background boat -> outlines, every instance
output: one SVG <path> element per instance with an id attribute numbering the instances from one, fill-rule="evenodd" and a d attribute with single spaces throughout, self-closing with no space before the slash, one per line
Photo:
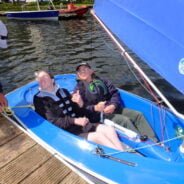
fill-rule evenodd
<path id="1" fill-rule="evenodd" d="M 33 11 L 17 11 L 9 12 L 5 12 L 5 14 L 8 19 L 25 20 L 52 20 L 56 21 L 59 20 L 59 11 L 55 10 L 41 10 L 39 4 L 38 0 L 37 1 L 37 9 L 39 10 Z M 48 1 L 54 6 L 51 0 Z"/>
<path id="2" fill-rule="evenodd" d="M 85 15 L 88 11 L 90 7 L 85 5 L 81 6 L 76 6 L 72 3 L 70 3 L 68 4 L 66 9 L 59 9 L 59 16 L 61 19 L 74 18 L 79 18 Z"/>
<path id="3" fill-rule="evenodd" d="M 26 20 L 53 20 L 57 21 L 58 19 L 59 11 L 55 10 L 38 10 L 36 11 L 28 11 L 12 12 L 7 12 L 5 13 L 7 18 L 9 19 Z"/>

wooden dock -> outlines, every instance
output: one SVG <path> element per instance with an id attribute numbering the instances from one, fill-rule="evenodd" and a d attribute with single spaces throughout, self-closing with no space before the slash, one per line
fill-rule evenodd
<path id="1" fill-rule="evenodd" d="M 51 154 L 43 148 L 33 140 L 27 135 L 3 117 L 0 117 L 0 184 L 87 184 L 85 181 L 58 160 Z"/>

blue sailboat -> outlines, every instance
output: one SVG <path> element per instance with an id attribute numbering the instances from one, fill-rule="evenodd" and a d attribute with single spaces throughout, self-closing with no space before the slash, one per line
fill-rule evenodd
<path id="1" fill-rule="evenodd" d="M 6 12 L 5 14 L 8 19 L 25 20 L 51 20 L 58 21 L 59 19 L 59 12 L 57 9 L 56 11 L 54 5 L 52 1 L 53 0 L 49 0 L 52 5 L 54 8 L 53 10 L 41 10 L 39 4 L 39 0 L 35 1 L 37 2 L 37 10 L 33 11 L 34 10 L 30 11 L 16 11 Z"/>
<path id="2" fill-rule="evenodd" d="M 20 20 L 51 20 L 58 21 L 59 19 L 58 20 L 59 15 L 59 11 L 57 10 L 38 10 L 34 11 L 21 11 L 7 12 L 5 13 L 7 18 L 9 19 Z"/>
<path id="3" fill-rule="evenodd" d="M 37 114 L 32 107 L 34 94 L 38 93 L 38 83 L 35 81 L 17 89 L 6 95 L 13 114 L 9 119 L 17 124 L 34 139 L 51 152 L 59 159 L 75 169 L 91 183 L 132 184 L 137 183 L 164 184 L 184 184 L 184 116 L 175 109 L 161 93 L 160 97 L 164 100 L 168 107 L 160 106 L 155 103 L 143 98 L 120 89 L 119 90 L 123 106 L 136 110 L 141 111 L 155 132 L 159 140 L 159 143 L 155 143 L 150 140 L 141 141 L 138 134 L 127 129 L 114 125 L 121 141 L 129 145 L 131 150 L 124 152 L 120 152 L 111 148 L 99 145 L 85 140 L 55 126 Z M 182 93 L 184 92 L 184 85 L 183 81 L 184 75 L 183 58 L 184 49 L 183 45 L 184 41 L 182 35 L 184 26 L 182 10 L 184 7 L 184 2 L 177 0 L 149 1 L 143 0 L 139 1 L 127 0 L 96 0 L 92 13 L 117 44 L 123 56 L 127 58 L 130 62 L 134 63 L 133 59 L 117 40 L 124 42 L 132 50 L 167 80 Z M 76 76 L 72 74 L 54 76 L 56 83 L 72 92 L 76 84 Z M 154 86 L 146 75 L 142 74 L 159 95 L 161 92 Z M 177 24 L 177 30 L 170 24 Z M 135 62 L 135 67 L 142 73 Z M 171 16 L 173 18 L 175 22 L 170 20 Z M 132 150 L 136 151 L 136 154 L 131 152 Z"/>

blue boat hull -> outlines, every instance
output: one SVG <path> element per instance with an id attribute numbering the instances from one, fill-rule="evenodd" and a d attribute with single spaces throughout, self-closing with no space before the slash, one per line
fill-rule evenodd
<path id="1" fill-rule="evenodd" d="M 14 112 L 14 116 L 30 134 L 34 135 L 37 141 L 43 143 L 54 150 L 54 152 L 67 162 L 88 174 L 99 180 L 109 183 L 133 184 L 138 183 L 161 184 L 165 183 L 170 184 L 184 184 L 184 161 L 182 157 L 183 156 L 179 151 L 179 147 L 182 142 L 182 139 L 172 139 L 176 137 L 176 126 L 184 127 L 184 120 L 180 119 L 164 108 L 161 109 L 151 102 L 142 98 L 121 90 L 120 91 L 123 105 L 130 108 L 141 111 L 155 131 L 160 140 L 173 140 L 164 142 L 165 147 L 156 145 L 157 146 L 151 146 L 152 142 L 150 140 L 143 142 L 138 142 L 128 137 L 120 130 L 117 131 L 121 140 L 127 143 L 131 148 L 142 148 L 139 151 L 140 154 L 135 154 L 126 152 L 122 153 L 104 146 L 100 146 L 104 151 L 105 153 L 109 154 L 118 159 L 133 163 L 136 165 L 132 166 L 110 159 L 101 157 L 94 152 L 97 147 L 95 143 L 88 142 L 81 138 L 63 130 L 57 127 L 41 117 L 31 108 L 25 106 L 33 103 L 33 95 L 38 92 L 38 86 L 37 82 L 32 82 L 8 94 L 7 97 L 9 104 Z M 56 83 L 72 92 L 76 83 L 76 76 L 72 74 L 60 75 L 55 76 Z M 164 128 L 160 125 L 165 121 Z"/>
<path id="2" fill-rule="evenodd" d="M 12 12 L 6 12 L 6 15 L 8 19 L 12 19 L 27 20 L 58 20 L 59 15 L 59 11 L 55 10 L 42 10 L 38 11 L 28 11 Z"/>

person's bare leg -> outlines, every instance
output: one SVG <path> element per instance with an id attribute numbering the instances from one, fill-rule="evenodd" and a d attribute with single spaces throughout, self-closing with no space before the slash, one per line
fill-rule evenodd
<path id="1" fill-rule="evenodd" d="M 97 126 L 96 131 L 103 134 L 116 148 L 116 149 L 120 150 L 124 150 L 123 146 L 117 135 L 117 133 L 116 133 L 114 128 L 113 127 L 100 124 L 100 125 Z"/>
<path id="2" fill-rule="evenodd" d="M 109 147 L 114 148 L 112 149 L 117 149 L 119 148 L 115 146 L 103 133 L 99 132 L 91 132 L 87 134 L 86 135 L 82 134 L 82 137 L 86 137 L 87 139 L 88 140 L 96 143 L 99 144 Z M 123 149 L 118 149 L 121 150 Z"/>

